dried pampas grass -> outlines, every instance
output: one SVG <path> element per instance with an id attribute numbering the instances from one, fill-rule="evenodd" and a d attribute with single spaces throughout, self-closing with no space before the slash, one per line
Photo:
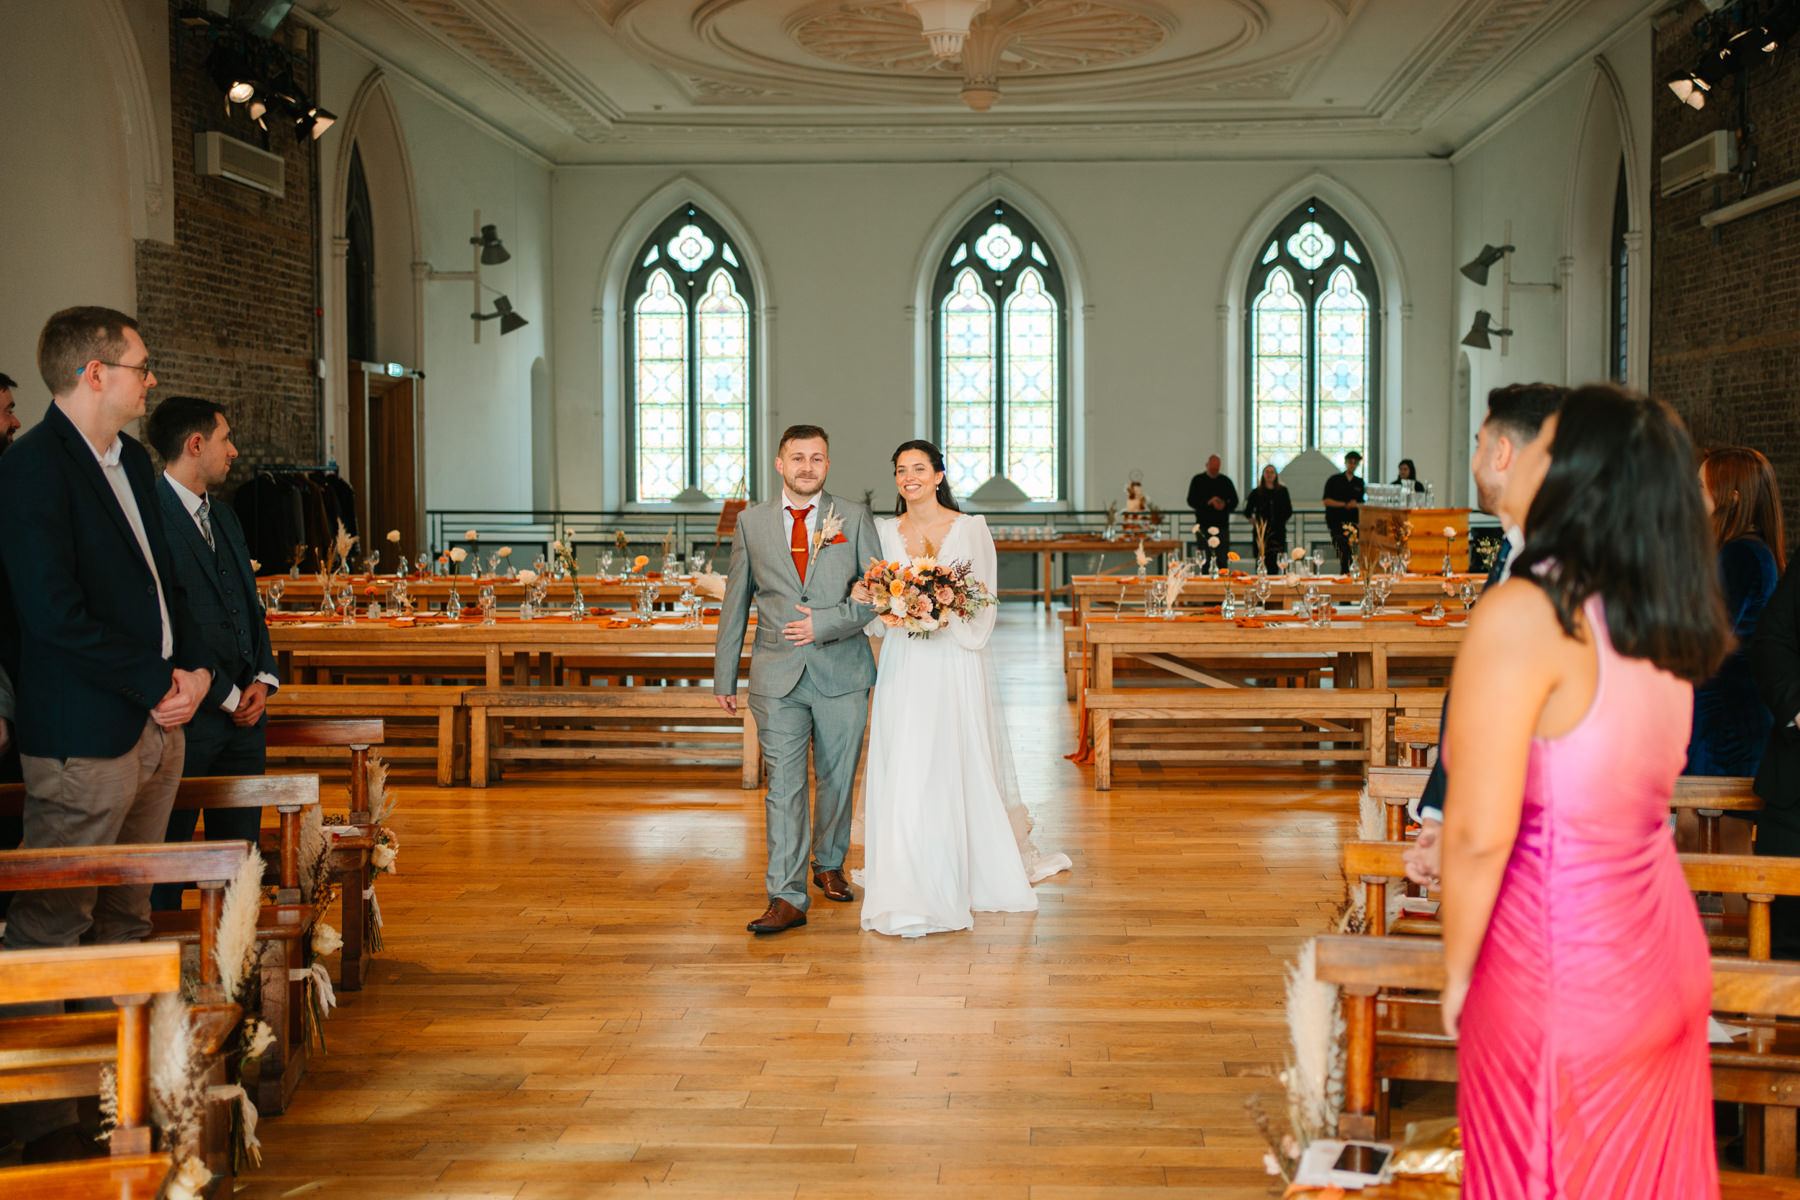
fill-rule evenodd
<path id="1" fill-rule="evenodd" d="M 1345 1060 L 1340 1048 L 1345 1028 L 1335 984 L 1317 981 L 1315 967 L 1315 942 L 1309 939 L 1287 973 L 1286 1008 L 1291 1057 L 1281 1077 L 1286 1088 L 1290 1126 L 1303 1146 L 1321 1136 L 1333 1136 L 1344 1096 Z"/>
<path id="2" fill-rule="evenodd" d="M 302 817 L 298 852 L 301 894 L 309 903 L 315 896 L 328 850 L 328 840 L 325 833 L 322 806 L 315 804 L 308 807 Z"/>
<path id="3" fill-rule="evenodd" d="M 256 951 L 256 935 L 261 907 L 264 861 L 259 851 L 251 848 L 225 891 L 214 955 L 226 998 L 233 1001 L 239 998 L 250 974 Z"/>
<path id="4" fill-rule="evenodd" d="M 371 754 L 367 764 L 367 778 L 369 807 L 371 814 L 371 825 L 378 826 L 384 824 L 396 807 L 397 799 L 388 789 L 389 766 L 379 754 Z"/>
<path id="5" fill-rule="evenodd" d="M 189 1008 L 175 993 L 162 993 L 152 1001 L 150 1020 L 150 1087 L 152 1116 L 170 1146 L 184 1147 L 197 1144 L 204 1101 L 204 1090 L 201 1079 L 203 1066 L 198 1060 Z"/>

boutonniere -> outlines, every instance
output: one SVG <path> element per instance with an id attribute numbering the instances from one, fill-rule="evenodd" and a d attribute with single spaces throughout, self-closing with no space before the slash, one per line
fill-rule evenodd
<path id="1" fill-rule="evenodd" d="M 842 532 L 844 520 L 835 513 L 834 503 L 823 516 L 814 538 L 813 549 L 814 554 L 825 544 L 841 544 L 846 542 Z"/>

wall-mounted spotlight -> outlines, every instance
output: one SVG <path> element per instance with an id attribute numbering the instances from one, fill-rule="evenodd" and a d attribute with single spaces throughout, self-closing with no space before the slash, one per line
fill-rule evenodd
<path id="1" fill-rule="evenodd" d="M 489 224 L 481 227 L 479 235 L 470 239 L 472 245 L 480 247 L 479 261 L 484 265 L 497 265 L 510 260 L 510 254 L 504 247 L 497 233 L 497 226 Z"/>
<path id="2" fill-rule="evenodd" d="M 1494 325 L 1489 310 L 1478 310 L 1469 333 L 1460 341 L 1462 345 L 1480 349 L 1491 349 L 1490 336 L 1498 336 L 1501 340 L 1501 355 L 1508 354 L 1508 342 L 1513 332 L 1510 326 L 1510 298 L 1513 291 L 1554 293 L 1561 290 L 1557 283 L 1522 283 L 1513 281 L 1510 272 L 1511 257 L 1515 249 L 1511 236 L 1511 224 L 1509 219 L 1505 224 L 1502 245 L 1485 244 L 1478 256 L 1460 268 L 1460 273 L 1479 286 L 1487 285 L 1490 268 L 1498 261 L 1502 267 L 1502 300 L 1499 326 Z"/>
<path id="3" fill-rule="evenodd" d="M 490 313 L 475 312 L 470 315 L 478 322 L 499 318 L 500 323 L 499 329 L 502 336 L 513 332 L 529 323 L 526 319 L 514 312 L 507 296 L 500 294 L 495 301 L 495 311 Z"/>
<path id="4" fill-rule="evenodd" d="M 504 263 L 511 257 L 502 244 L 495 225 L 482 225 L 479 209 L 474 212 L 475 235 L 469 239 L 472 250 L 472 269 L 468 271 L 450 272 L 437 271 L 426 264 L 426 279 L 434 281 L 467 281 L 473 283 L 473 309 L 471 315 L 474 331 L 474 342 L 479 345 L 483 321 L 498 319 L 502 336 L 528 325 L 527 320 L 513 311 L 510 300 L 504 295 L 498 294 L 494 312 L 483 313 L 481 266 Z"/>
<path id="5" fill-rule="evenodd" d="M 1478 310 L 1470 330 L 1461 340 L 1462 345 L 1485 350 L 1491 348 L 1490 336 L 1511 337 L 1513 330 L 1494 326 L 1489 312 L 1485 310 Z"/>
<path id="6" fill-rule="evenodd" d="M 1460 272 L 1475 284 L 1485 286 L 1487 282 L 1489 268 L 1514 249 L 1510 244 L 1498 247 L 1491 244 L 1485 244 L 1477 257 L 1461 267 Z"/>

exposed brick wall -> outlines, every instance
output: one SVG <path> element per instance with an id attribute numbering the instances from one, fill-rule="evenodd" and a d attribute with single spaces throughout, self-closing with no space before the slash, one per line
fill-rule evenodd
<path id="1" fill-rule="evenodd" d="M 1707 184 L 1669 198 L 1660 197 L 1660 180 L 1652 178 L 1651 389 L 1680 409 L 1701 446 L 1740 444 L 1758 448 L 1772 459 L 1781 483 L 1789 546 L 1800 536 L 1800 200 L 1791 200 L 1718 228 L 1717 236 L 1698 222 L 1704 212 L 1740 198 L 1739 183 L 1727 177 L 1719 190 Z M 1800 50 L 1786 48 L 1750 72 L 1749 108 L 1757 167 L 1751 194 L 1800 177 Z M 1738 125 L 1739 97 L 1735 81 L 1716 87 L 1703 110 L 1678 104 L 1659 82 L 1653 102 L 1653 161 L 1715 130 Z M 1687 14 L 1656 34 L 1654 79 L 1695 63 L 1703 47 L 1694 36 L 1692 19 L 1701 9 L 1691 4 Z"/>
<path id="2" fill-rule="evenodd" d="M 149 398 L 190 393 L 226 404 L 241 456 L 304 463 L 320 462 L 320 393 L 314 365 L 318 352 L 315 312 L 318 301 L 317 142 L 298 143 L 290 129 L 273 124 L 267 135 L 237 105 L 227 118 L 221 92 L 203 67 L 210 47 L 205 34 L 182 25 L 179 0 L 170 4 L 174 227 L 174 245 L 142 240 L 137 245 L 137 315 L 160 382 Z M 226 180 L 195 174 L 194 134 L 215 129 L 285 157 L 285 195 L 278 199 Z M 316 36 L 290 21 L 275 36 L 302 60 L 295 76 L 315 95 Z"/>

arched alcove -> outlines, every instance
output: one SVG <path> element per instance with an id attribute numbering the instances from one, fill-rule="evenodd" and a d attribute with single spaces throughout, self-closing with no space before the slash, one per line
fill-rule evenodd
<path id="1" fill-rule="evenodd" d="M 1602 55 L 1595 59 L 1582 116 L 1571 151 L 1572 162 L 1565 202 L 1565 239 L 1561 269 L 1565 331 L 1565 377 L 1571 384 L 1614 378 L 1614 334 L 1622 329 L 1626 340 L 1624 384 L 1641 389 L 1647 380 L 1648 271 L 1644 259 L 1647 212 L 1646 181 L 1639 177 L 1637 149 L 1623 90 L 1611 63 Z M 1621 178 L 1623 182 L 1623 213 L 1619 212 Z M 1622 297 L 1623 312 L 1613 311 Z"/>
<path id="2" fill-rule="evenodd" d="M 599 341 L 602 412 L 599 454 L 603 467 L 603 501 L 607 508 L 624 507 L 629 501 L 626 417 L 626 370 L 629 359 L 625 342 L 629 315 L 623 298 L 646 239 L 681 205 L 692 205 L 701 210 L 731 239 L 753 286 L 751 326 L 754 343 L 750 357 L 752 374 L 753 440 L 749 454 L 754 463 L 771 462 L 775 449 L 767 417 L 772 376 L 769 328 L 776 312 L 764 257 L 743 221 L 722 198 L 692 178 L 682 174 L 658 188 L 637 205 L 617 233 L 604 259 L 593 312 L 601 327 Z"/>
<path id="3" fill-rule="evenodd" d="M 1228 453 L 1235 460 L 1248 446 L 1248 361 L 1245 336 L 1246 294 L 1251 274 L 1260 264 L 1272 230 L 1304 201 L 1316 196 L 1336 211 L 1365 241 L 1380 288 L 1380 320 L 1375 373 L 1377 392 L 1370 405 L 1378 440 L 1369 445 L 1366 468 L 1371 479 L 1399 458 L 1401 374 L 1405 317 L 1411 293 L 1399 246 L 1374 209 L 1352 190 L 1324 172 L 1313 172 L 1284 188 L 1265 203 L 1241 231 L 1232 256 L 1219 305 L 1222 384 L 1219 419 Z M 1238 478 L 1249 478 L 1254 469 L 1242 461 L 1226 463 L 1227 471 Z"/>
<path id="4" fill-rule="evenodd" d="M 931 438 L 935 355 L 933 344 L 933 290 L 952 242 L 982 207 L 997 201 L 1027 216 L 1048 247 L 1059 272 L 1066 302 L 1066 365 L 1064 369 L 1067 441 L 1064 472 L 1067 483 L 1063 499 L 1048 506 L 1079 508 L 1086 502 L 1085 323 L 1092 306 L 1081 256 L 1065 225 L 1045 200 L 1006 174 L 995 171 L 959 195 L 943 210 L 929 232 L 915 265 L 913 292 L 908 310 L 913 326 L 914 389 L 913 423 L 914 437 Z"/>

